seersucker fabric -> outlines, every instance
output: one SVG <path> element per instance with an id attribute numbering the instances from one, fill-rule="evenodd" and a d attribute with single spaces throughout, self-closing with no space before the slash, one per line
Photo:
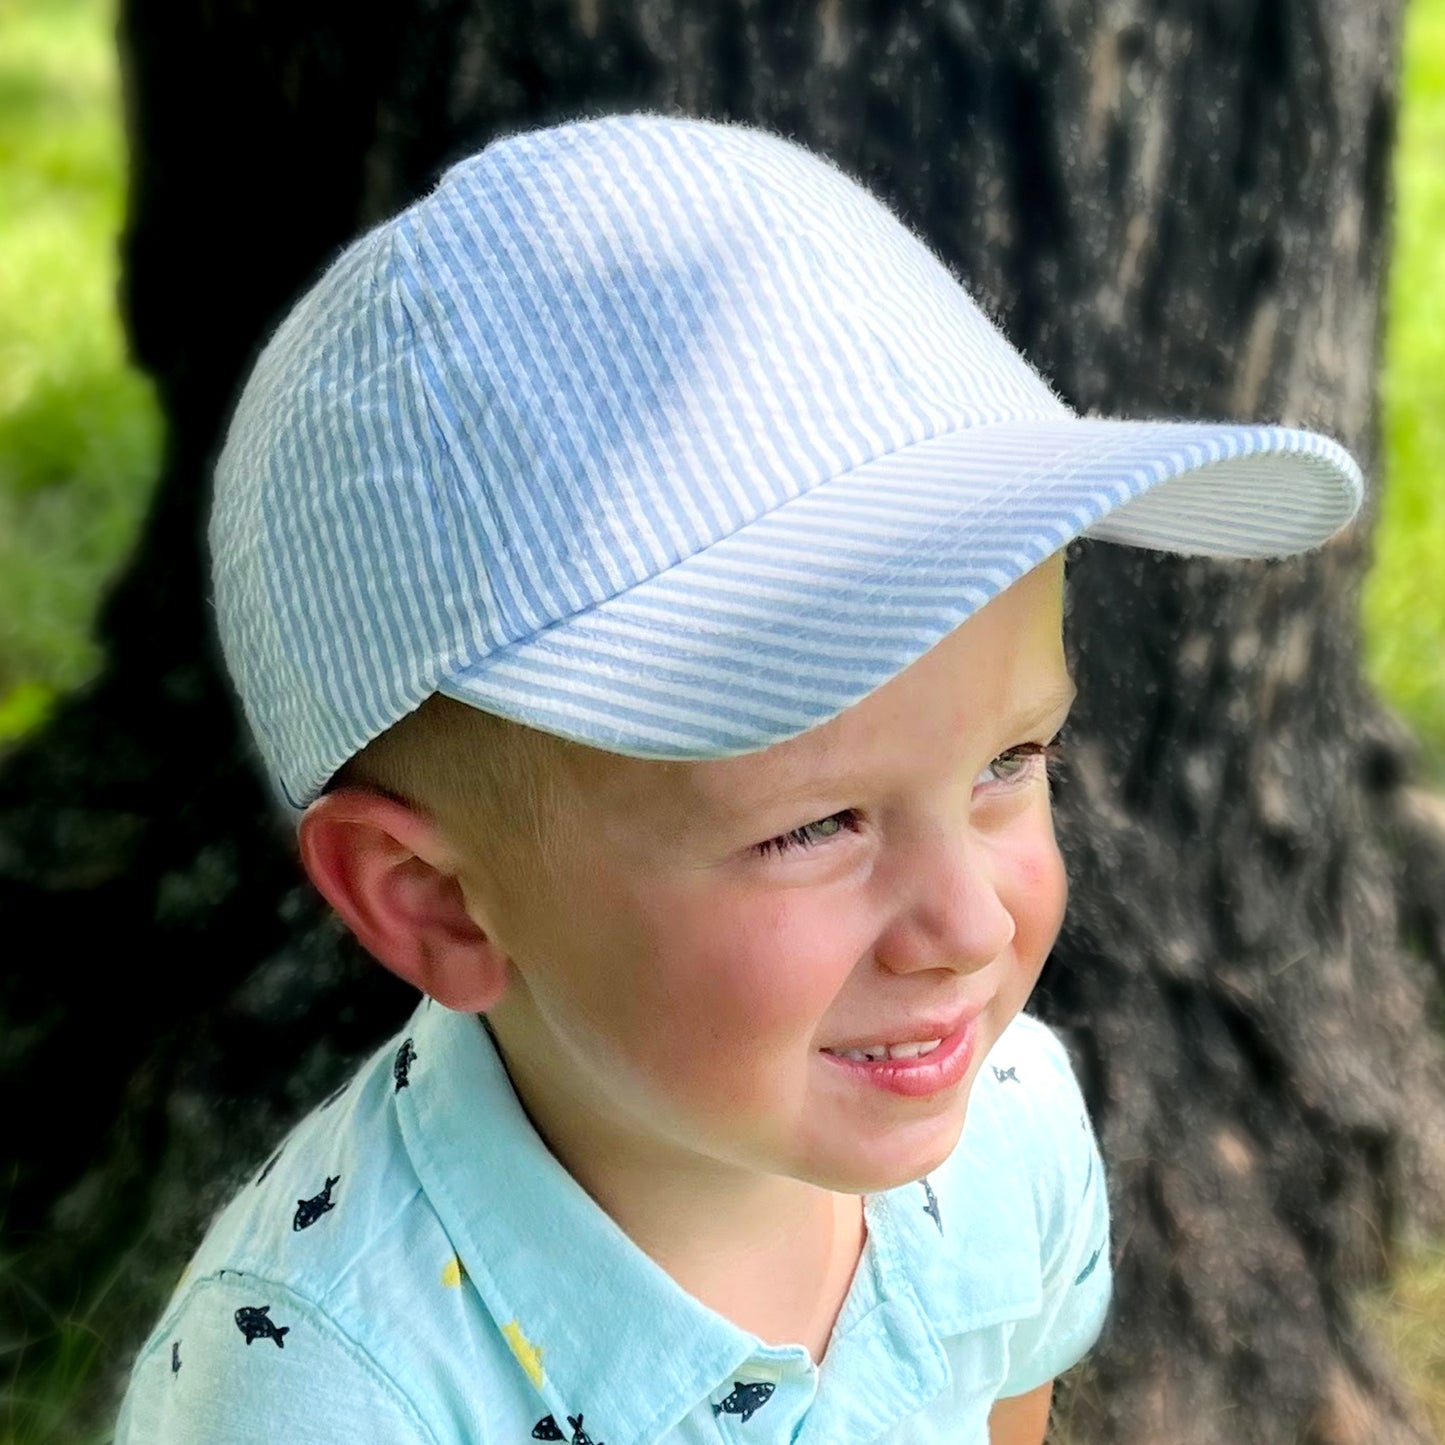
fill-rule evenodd
<path id="1" fill-rule="evenodd" d="M 898 673 L 1030 568 L 1078 536 L 1218 557 L 1280 555 L 1320 545 L 1354 515 L 1363 494 L 1359 468 L 1333 440 L 1284 427 L 1080 419 L 1055 396 L 927 247 L 870 194 L 825 160 L 757 129 L 645 115 L 603 118 L 504 138 L 450 169 L 430 195 L 351 245 L 293 311 L 264 350 L 238 405 L 216 473 L 211 529 L 215 604 L 226 660 L 276 790 L 297 808 L 312 800 L 345 760 L 436 691 L 592 746 L 641 757 L 706 758 L 757 750 L 827 720 Z"/>

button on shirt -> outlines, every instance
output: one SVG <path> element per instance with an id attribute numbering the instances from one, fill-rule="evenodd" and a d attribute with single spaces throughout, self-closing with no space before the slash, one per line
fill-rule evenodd
<path id="1" fill-rule="evenodd" d="M 577 1445 L 646 1445 L 654 1442 L 987 1443 L 987 1416 L 996 1398 L 1027 1392 L 1076 1363 L 1100 1331 L 1110 1292 L 1106 1191 L 1096 1145 L 1063 1047 L 1041 1023 L 1022 1015 L 1002 1035 L 975 1081 L 960 1146 L 932 1176 L 866 1200 L 867 1243 L 821 1367 L 800 1346 L 768 1344 L 698 1303 L 636 1247 L 561 1167 L 528 1123 L 482 1021 L 424 1002 L 403 1032 L 301 1124 L 217 1220 L 136 1363 L 118 1427 L 117 1445 L 373 1442 L 383 1445 L 562 1440 Z"/>

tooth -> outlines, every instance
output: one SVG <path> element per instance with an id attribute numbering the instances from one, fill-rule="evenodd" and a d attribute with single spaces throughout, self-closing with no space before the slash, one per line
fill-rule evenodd
<path id="1" fill-rule="evenodd" d="M 888 1045 L 888 1053 L 891 1058 L 898 1059 L 910 1059 L 925 1056 L 938 1048 L 941 1043 L 941 1039 L 932 1039 L 898 1044 Z"/>
<path id="2" fill-rule="evenodd" d="M 925 1056 L 941 1046 L 942 1039 L 933 1039 L 906 1043 L 873 1045 L 863 1049 L 827 1050 L 836 1056 L 858 1062 L 876 1062 L 891 1059 L 910 1059 Z"/>

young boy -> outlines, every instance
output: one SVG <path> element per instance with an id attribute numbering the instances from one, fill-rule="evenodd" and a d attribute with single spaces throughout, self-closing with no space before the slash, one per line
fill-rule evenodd
<path id="1" fill-rule="evenodd" d="M 1058 401 L 922 245 L 868 195 L 820 159 L 751 129 L 628 116 L 515 136 L 452 169 L 435 193 L 349 249 L 286 321 L 255 367 L 219 465 L 212 532 L 217 612 L 229 665 L 269 772 L 297 811 L 305 869 L 367 949 L 426 996 L 403 1032 L 296 1129 L 215 1224 L 137 1363 L 119 1427 L 121 1442 L 937 1442 L 1039 1445 L 1054 1377 L 1082 1356 L 1102 1325 L 1110 1290 L 1106 1193 L 1095 1142 L 1062 1046 L 1021 1010 L 1060 926 L 1066 888 L 1052 833 L 1045 762 L 1073 695 L 1061 645 L 1062 549 L 1076 535 L 1224 556 L 1277 554 L 1321 544 L 1359 506 L 1360 473 L 1332 441 L 1292 430 L 1080 420 Z"/>

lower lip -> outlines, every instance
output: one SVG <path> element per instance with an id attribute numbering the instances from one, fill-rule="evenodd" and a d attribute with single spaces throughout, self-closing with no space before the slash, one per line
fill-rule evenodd
<path id="1" fill-rule="evenodd" d="M 910 1097 L 926 1097 L 953 1087 L 965 1077 L 973 1060 L 976 1032 L 975 1021 L 971 1020 L 960 1029 L 947 1037 L 929 1054 L 909 1059 L 855 1060 L 824 1052 L 824 1057 L 831 1063 L 855 1076 L 859 1081 L 895 1094 Z"/>

